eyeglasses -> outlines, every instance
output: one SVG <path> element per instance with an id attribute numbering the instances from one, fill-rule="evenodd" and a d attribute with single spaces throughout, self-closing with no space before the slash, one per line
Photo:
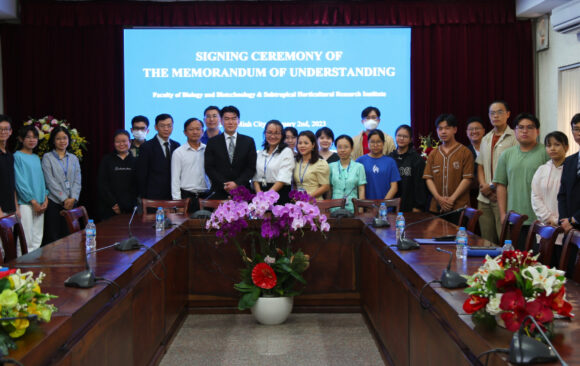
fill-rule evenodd
<path id="1" fill-rule="evenodd" d="M 383 143 L 383 141 L 379 141 L 381 140 L 377 141 L 369 141 L 369 145 L 374 145 L 374 146 L 378 145 L 382 145 Z"/>
<path id="2" fill-rule="evenodd" d="M 0 132 L 4 133 L 12 131 L 11 130 L 11 128 L 0 128 Z"/>
<path id="3" fill-rule="evenodd" d="M 173 125 L 171 124 L 158 124 L 157 127 L 159 129 L 169 129 L 173 127 Z"/>
<path id="4" fill-rule="evenodd" d="M 147 130 L 147 127 L 133 127 L 132 130 L 139 131 L 143 131 Z"/>
<path id="5" fill-rule="evenodd" d="M 580 128 L 576 127 L 575 127 L 572 129 L 573 133 L 580 133 Z"/>
<path id="6" fill-rule="evenodd" d="M 497 111 L 489 111 L 489 115 L 492 116 L 501 116 L 507 112 L 503 110 L 499 110 Z"/>
<path id="7" fill-rule="evenodd" d="M 518 125 L 517 127 L 516 125 L 516 130 L 523 131 L 532 131 L 536 129 L 536 126 L 532 125 L 522 126 L 524 125 Z"/>
<path id="8" fill-rule="evenodd" d="M 474 127 L 476 128 L 468 128 L 467 131 L 470 132 L 474 132 L 482 130 L 482 128 L 478 127 Z"/>
<path id="9" fill-rule="evenodd" d="M 266 131 L 266 135 L 269 136 L 280 136 L 281 134 L 281 132 L 278 132 Z"/>

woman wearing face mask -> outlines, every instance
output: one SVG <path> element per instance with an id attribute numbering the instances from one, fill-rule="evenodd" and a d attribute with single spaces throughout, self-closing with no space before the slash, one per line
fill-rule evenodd
<path id="1" fill-rule="evenodd" d="M 319 153 L 320 157 L 326 160 L 328 164 L 335 162 L 340 160 L 338 154 L 330 150 L 330 148 L 334 141 L 334 133 L 330 128 L 326 127 L 322 127 L 316 131 L 316 136 L 319 147 Z"/>
<path id="2" fill-rule="evenodd" d="M 370 106 L 363 110 L 361 114 L 364 130 L 358 135 L 353 137 L 354 146 L 353 147 L 353 151 L 351 155 L 352 159 L 355 160 L 362 156 L 367 154 L 371 151 L 368 142 L 368 136 L 370 132 L 378 128 L 380 121 L 380 112 L 378 108 Z M 388 135 L 384 133 L 383 155 L 389 155 L 395 148 L 394 140 Z"/>
<path id="3" fill-rule="evenodd" d="M 293 177 L 296 188 L 307 192 L 310 196 L 314 197 L 318 200 L 322 200 L 322 195 L 330 189 L 329 178 L 330 173 L 328 163 L 319 157 L 318 148 L 315 135 L 310 131 L 303 131 L 299 134 L 297 147 L 299 153 L 296 157 L 296 164 L 294 170 Z"/>
<path id="4" fill-rule="evenodd" d="M 252 180 L 254 188 L 256 192 L 265 191 L 275 191 L 279 193 L 280 197 L 277 203 L 281 205 L 290 202 L 289 198 L 292 176 L 295 164 L 293 151 L 283 142 L 283 127 L 280 121 L 276 120 L 272 120 L 266 123 L 264 131 L 264 137 L 263 150 L 257 154 L 256 167 L 256 172 Z"/>
<path id="5" fill-rule="evenodd" d="M 48 205 L 45 217 L 43 244 L 47 244 L 59 239 L 69 234 L 64 218 L 60 215 L 60 211 L 72 209 L 77 203 L 81 190 L 81 171 L 78 158 L 73 154 L 68 151 L 71 138 L 68 130 L 61 126 L 57 126 L 50 132 L 49 145 L 51 151 L 45 153 L 42 159 L 42 168 L 49 193 L 48 198 Z"/>
<path id="6" fill-rule="evenodd" d="M 136 167 L 136 158 L 129 152 L 130 142 L 129 133 L 124 130 L 119 130 L 113 135 L 114 151 L 104 156 L 99 167 L 98 180 L 99 211 L 101 220 L 123 213 L 131 213 L 134 207 L 137 203 L 137 184 L 135 171 Z"/>
<path id="7" fill-rule="evenodd" d="M 402 125 L 397 128 L 395 136 L 397 144 L 397 149 L 390 154 L 397 164 L 401 178 L 396 196 L 401 198 L 400 207 L 400 211 L 405 212 L 421 212 L 425 210 L 426 198 L 426 189 L 425 182 L 422 178 L 425 166 L 425 162 L 413 147 L 413 138 L 411 126 L 406 125 Z"/>
<path id="8" fill-rule="evenodd" d="M 352 138 L 346 135 L 341 135 L 335 141 L 335 143 L 340 160 L 329 164 L 330 172 L 331 194 L 331 199 L 339 199 L 346 198 L 345 209 L 354 212 L 352 198 L 365 199 L 365 194 L 366 176 L 364 166 L 361 164 L 351 160 L 350 156 L 352 151 L 353 143 Z M 335 210 L 331 208 L 331 212 Z"/>
<path id="9" fill-rule="evenodd" d="M 531 203 L 538 220 L 545 224 L 559 226 L 559 216 L 557 196 L 559 191 L 564 161 L 569 148 L 567 136 L 563 133 L 559 131 L 554 131 L 545 136 L 545 148 L 551 160 L 538 168 L 533 177 L 531 187 Z M 561 253 L 561 247 L 564 234 L 560 234 L 556 241 L 557 247 L 557 253 Z"/>

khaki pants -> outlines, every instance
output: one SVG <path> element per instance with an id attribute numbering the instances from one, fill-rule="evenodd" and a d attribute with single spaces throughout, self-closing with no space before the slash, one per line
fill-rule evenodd
<path id="1" fill-rule="evenodd" d="M 501 220 L 500 216 L 499 209 L 497 202 L 483 203 L 485 202 L 478 201 L 478 209 L 483 212 L 479 219 L 479 223 L 481 232 L 481 236 L 485 239 L 493 243 L 500 244 L 499 239 L 501 232 Z"/>

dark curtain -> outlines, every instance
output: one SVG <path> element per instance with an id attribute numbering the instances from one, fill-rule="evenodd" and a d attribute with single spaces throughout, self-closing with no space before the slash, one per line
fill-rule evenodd
<path id="1" fill-rule="evenodd" d="M 504 99 L 512 105 L 512 116 L 523 111 L 534 111 L 532 34 L 530 22 L 515 20 L 515 2 L 502 0 L 460 1 L 312 2 L 308 1 L 159 3 L 143 2 L 59 2 L 22 0 L 21 25 L 4 25 L 1 29 L 5 113 L 10 114 L 17 123 L 31 117 L 41 117 L 48 114 L 69 120 L 89 141 L 89 151 L 83 160 L 83 191 L 81 201 L 93 216 L 96 199 L 96 177 L 99 162 L 103 154 L 112 150 L 112 132 L 124 126 L 122 29 L 128 26 L 298 26 L 399 25 L 412 27 L 412 46 L 411 116 L 416 137 L 434 131 L 433 122 L 438 114 L 453 112 L 461 122 L 471 115 L 478 114 L 486 119 L 487 106 L 492 99 Z M 460 125 L 457 138 L 466 143 L 465 127 Z"/>

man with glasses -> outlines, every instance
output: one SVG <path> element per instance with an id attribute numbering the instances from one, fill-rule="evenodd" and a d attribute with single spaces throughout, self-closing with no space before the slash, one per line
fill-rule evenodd
<path id="1" fill-rule="evenodd" d="M 14 159 L 12 154 L 7 149 L 7 142 L 12 133 L 12 122 L 9 116 L 0 114 L 0 172 L 3 172 L 0 175 L 0 217 L 10 214 L 17 211 L 18 207 L 16 199 L 14 168 Z"/>
<path id="2" fill-rule="evenodd" d="M 352 160 L 355 160 L 364 155 L 368 154 L 370 150 L 368 142 L 368 134 L 373 130 L 377 129 L 380 122 L 381 111 L 377 107 L 369 106 L 364 109 L 361 114 L 361 122 L 364 128 L 364 130 L 358 135 L 353 137 L 353 150 L 351 154 Z M 392 137 L 385 133 L 384 135 L 385 139 L 383 149 L 383 154 L 388 156 L 391 152 L 395 150 L 395 144 Z"/>
<path id="3" fill-rule="evenodd" d="M 455 210 L 469 204 L 469 189 L 473 175 L 474 160 L 470 150 L 454 138 L 457 131 L 457 122 L 454 114 L 441 114 L 435 121 L 437 132 L 441 145 L 430 153 L 425 166 L 423 177 L 429 190 L 433 197 L 429 209 L 431 213 L 438 214 Z M 445 219 L 455 224 L 459 221 L 460 213 L 445 216 Z"/>
<path id="4" fill-rule="evenodd" d="M 505 151 L 498 160 L 493 182 L 497 187 L 497 199 L 501 221 L 503 221 L 507 213 L 511 210 L 528 216 L 521 229 L 517 249 L 523 250 L 528 231 L 531 223 L 537 219 L 531 204 L 531 183 L 536 170 L 550 159 L 543 144 L 538 142 L 540 123 L 536 117 L 527 113 L 522 113 L 515 118 L 516 136 L 519 146 L 513 146 Z"/>
<path id="5" fill-rule="evenodd" d="M 134 157 L 138 157 L 139 153 L 139 149 L 141 145 L 145 142 L 146 137 L 148 133 L 149 121 L 147 117 L 140 115 L 133 117 L 131 124 L 131 132 L 135 138 L 131 141 L 130 152 Z"/>
<path id="6" fill-rule="evenodd" d="M 173 127 L 173 120 L 170 114 L 160 114 L 155 119 L 155 128 L 157 133 L 152 139 L 147 141 L 141 145 L 139 155 L 137 162 L 137 175 L 140 197 L 143 198 L 165 200 L 171 200 L 171 159 L 173 151 L 181 145 L 178 142 L 170 139 Z"/>
<path id="7" fill-rule="evenodd" d="M 489 107 L 489 120 L 494 128 L 482 138 L 480 146 L 479 154 L 476 159 L 477 169 L 477 176 L 479 188 L 478 201 L 478 207 L 483 213 L 479 220 L 480 228 L 482 237 L 494 243 L 498 243 L 501 230 L 501 219 L 497 200 L 496 189 L 493 180 L 499 158 L 504 151 L 518 144 L 515 136 L 515 132 L 508 126 L 508 120 L 510 116 L 510 109 L 508 105 L 505 101 L 498 100 L 491 103 Z"/>
<path id="8" fill-rule="evenodd" d="M 211 181 L 211 190 L 213 199 L 227 199 L 232 190 L 242 185 L 250 190 L 250 181 L 255 173 L 257 154 L 254 140 L 250 137 L 245 135 L 239 134 L 237 130 L 240 120 L 240 112 L 235 106 L 225 106 L 220 112 L 224 133 L 208 140 L 207 146 L 205 152 L 205 171 Z"/>
<path id="9" fill-rule="evenodd" d="M 219 108 L 216 106 L 208 106 L 204 111 L 204 118 L 206 129 L 201 138 L 200 142 L 207 145 L 209 139 L 220 134 L 220 130 L 219 128 L 221 121 Z"/>

